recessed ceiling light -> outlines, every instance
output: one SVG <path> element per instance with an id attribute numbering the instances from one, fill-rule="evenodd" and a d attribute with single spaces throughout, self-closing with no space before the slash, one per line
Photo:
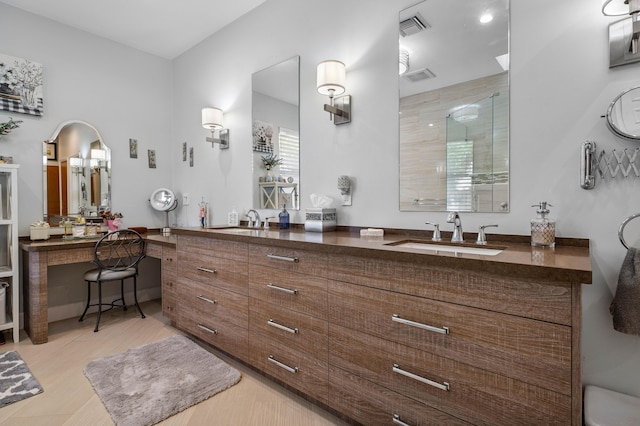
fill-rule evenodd
<path id="1" fill-rule="evenodd" d="M 493 19 L 493 15 L 489 13 L 485 13 L 479 18 L 480 23 L 485 24 L 491 22 Z"/>

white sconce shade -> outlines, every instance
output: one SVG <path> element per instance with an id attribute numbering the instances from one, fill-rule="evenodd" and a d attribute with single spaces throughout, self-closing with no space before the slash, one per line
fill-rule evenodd
<path id="1" fill-rule="evenodd" d="M 105 160 L 106 158 L 106 154 L 105 150 L 99 149 L 91 149 L 90 154 L 90 158 L 92 159 L 101 160 Z"/>
<path id="2" fill-rule="evenodd" d="M 346 72 L 345 64 L 339 61 L 333 60 L 329 60 L 320 63 L 317 67 L 317 89 L 320 94 L 331 96 L 339 95 L 345 92 Z"/>
<path id="3" fill-rule="evenodd" d="M 83 167 L 83 159 L 78 157 L 73 157 L 69 158 L 69 165 L 72 167 L 79 168 Z"/>
<path id="4" fill-rule="evenodd" d="M 628 15 L 634 12 L 638 12 L 640 8 L 640 0 L 602 0 L 602 13 L 606 16 L 615 16 Z"/>
<path id="5" fill-rule="evenodd" d="M 212 130 L 219 130 L 223 128 L 223 112 L 220 108 L 206 107 L 202 109 L 202 126 L 207 129 Z"/>
<path id="6" fill-rule="evenodd" d="M 405 73 L 409 70 L 409 53 L 407 50 L 400 48 L 399 53 L 399 75 L 403 75 Z"/>

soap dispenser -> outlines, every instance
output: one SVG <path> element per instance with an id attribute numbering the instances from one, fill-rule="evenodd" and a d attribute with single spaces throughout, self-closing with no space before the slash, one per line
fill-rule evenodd
<path id="1" fill-rule="evenodd" d="M 537 217 L 531 220 L 531 246 L 540 247 L 555 248 L 555 233 L 556 223 L 554 220 L 550 220 L 547 216 L 550 212 L 547 206 L 553 206 L 545 201 L 543 201 L 536 205 L 532 205 L 532 207 L 538 207 L 537 212 Z"/>
<path id="2" fill-rule="evenodd" d="M 228 226 L 239 226 L 239 222 L 238 213 L 236 212 L 235 205 L 232 209 L 232 211 L 228 213 Z"/>
<path id="3" fill-rule="evenodd" d="M 282 229 L 289 229 L 290 225 L 289 217 L 290 217 L 288 212 L 286 209 L 286 204 L 283 205 L 283 209 L 279 214 L 279 228 Z"/>

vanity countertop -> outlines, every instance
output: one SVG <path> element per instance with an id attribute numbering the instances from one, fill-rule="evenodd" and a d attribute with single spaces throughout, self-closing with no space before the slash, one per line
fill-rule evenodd
<path id="1" fill-rule="evenodd" d="M 425 266 L 433 266 L 480 271 L 548 280 L 567 282 L 573 284 L 592 284 L 592 276 L 589 241 L 585 239 L 558 238 L 554 249 L 531 247 L 528 236 L 494 235 L 488 247 L 505 248 L 497 255 L 457 253 L 394 246 L 388 244 L 408 240 L 432 244 L 431 240 L 424 234 L 415 235 L 410 232 L 385 232 L 384 237 L 360 237 L 359 232 L 350 232 L 349 228 L 332 232 L 316 233 L 295 229 L 283 231 L 276 229 L 269 230 L 244 228 L 213 227 L 209 228 L 180 228 L 172 229 L 173 235 L 207 236 L 220 239 L 271 245 L 275 247 L 294 249 L 307 249 L 339 255 L 364 256 L 394 261 L 415 262 Z M 442 244 L 455 245 L 447 242 L 443 240 Z M 472 242 L 464 246 L 476 246 Z"/>
<path id="2" fill-rule="evenodd" d="M 52 251 L 68 249 L 94 247 L 100 236 L 93 238 L 72 239 L 66 240 L 59 237 L 53 237 L 47 240 L 41 240 L 31 241 L 27 239 L 20 241 L 20 246 L 22 250 L 29 251 Z M 161 245 L 171 246 L 175 247 L 176 243 L 176 236 L 174 235 L 164 236 L 157 233 L 150 232 L 142 235 L 149 242 L 157 243 Z"/>

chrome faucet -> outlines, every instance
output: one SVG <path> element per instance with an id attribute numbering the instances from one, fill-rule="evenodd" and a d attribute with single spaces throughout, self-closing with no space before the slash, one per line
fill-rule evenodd
<path id="1" fill-rule="evenodd" d="M 258 228 L 259 230 L 261 223 L 261 221 L 259 213 L 255 210 L 254 209 L 250 209 L 247 213 L 246 218 L 247 216 L 249 220 L 248 223 L 248 227 Z M 255 215 L 255 222 L 253 219 L 250 214 L 253 212 Z"/>
<path id="2" fill-rule="evenodd" d="M 447 219 L 447 223 L 454 223 L 454 228 L 451 240 L 451 242 L 464 242 L 463 232 L 461 223 L 461 219 L 459 213 L 455 211 L 449 213 Z"/>

